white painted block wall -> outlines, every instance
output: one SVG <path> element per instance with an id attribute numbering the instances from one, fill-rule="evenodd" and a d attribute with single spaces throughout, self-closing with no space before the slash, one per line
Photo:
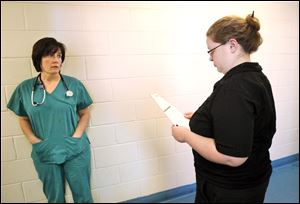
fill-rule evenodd
<path id="1" fill-rule="evenodd" d="M 27 2 L 23 1 L 15 2 L 1 1 L 1 202 L 46 202 L 44 195 L 30 156 L 31 148 L 20 128 L 16 116 L 5 107 L 16 85 L 25 79 L 36 76 L 30 57 L 33 44 L 39 39 L 46 36 L 52 36 L 66 45 L 67 49 L 65 62 L 63 66 L 63 73 L 76 77 L 85 84 L 94 101 L 88 134 L 92 144 L 92 189 L 95 202 L 119 202 L 177 187 L 195 182 L 193 160 L 191 150 L 187 145 L 178 143 L 172 138 L 170 129 L 171 125 L 150 97 L 151 93 L 158 92 L 182 111 L 195 111 L 212 91 L 214 83 L 222 77 L 212 65 L 206 52 L 205 33 L 212 23 L 223 16 L 232 14 L 245 16 L 255 10 L 255 15 L 261 20 L 261 32 L 264 42 L 252 59 L 259 62 L 272 83 L 277 111 L 277 132 L 274 138 L 271 153 L 272 160 L 299 153 L 299 2 L 153 2 L 149 1 L 121 2 Z M 72 202 L 71 191 L 67 188 L 67 201 Z"/>

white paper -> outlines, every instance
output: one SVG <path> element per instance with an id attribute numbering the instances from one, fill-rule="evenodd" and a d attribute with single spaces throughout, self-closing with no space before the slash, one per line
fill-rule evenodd
<path id="1" fill-rule="evenodd" d="M 154 100 L 162 110 L 171 122 L 172 124 L 185 127 L 189 129 L 190 129 L 189 124 L 189 119 L 185 118 L 183 114 L 174 106 L 172 105 L 168 102 L 162 97 L 159 94 L 155 93 L 153 94 L 151 94 L 151 95 Z"/>

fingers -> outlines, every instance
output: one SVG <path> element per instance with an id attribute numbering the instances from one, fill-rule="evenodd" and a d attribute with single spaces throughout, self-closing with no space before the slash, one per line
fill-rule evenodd
<path id="1" fill-rule="evenodd" d="M 185 114 L 184 112 L 184 117 L 188 119 L 190 119 L 194 113 L 192 112 L 186 112 Z"/>

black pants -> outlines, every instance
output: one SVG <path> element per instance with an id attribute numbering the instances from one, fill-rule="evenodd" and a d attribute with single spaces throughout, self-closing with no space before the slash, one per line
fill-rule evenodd
<path id="1" fill-rule="evenodd" d="M 263 203 L 266 191 L 269 183 L 269 179 L 264 183 L 257 186 L 253 188 L 241 189 L 227 189 L 221 188 L 209 182 L 204 179 L 199 179 L 199 181 L 197 181 L 197 190 L 196 194 L 195 203 Z"/>

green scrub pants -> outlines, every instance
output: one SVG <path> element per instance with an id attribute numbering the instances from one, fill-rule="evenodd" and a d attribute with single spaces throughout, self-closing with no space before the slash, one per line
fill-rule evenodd
<path id="1" fill-rule="evenodd" d="M 93 199 L 91 193 L 90 185 L 91 165 L 90 156 L 91 158 L 91 153 L 90 146 L 86 146 L 82 152 L 69 160 L 67 160 L 63 163 L 59 164 L 51 163 L 44 163 L 39 160 L 36 154 L 32 154 L 33 161 L 39 177 L 43 184 L 43 190 L 47 198 L 49 203 L 65 203 L 65 180 L 67 180 L 71 190 L 74 202 L 77 203 L 93 203 Z"/>

